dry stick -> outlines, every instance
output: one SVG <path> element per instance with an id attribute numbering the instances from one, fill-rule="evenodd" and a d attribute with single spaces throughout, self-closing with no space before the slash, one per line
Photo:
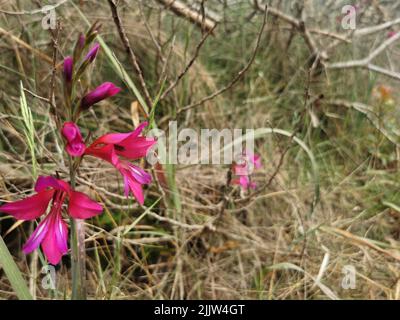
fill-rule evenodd
<path id="1" fill-rule="evenodd" d="M 143 2 L 139 1 L 139 10 L 140 14 L 143 19 L 144 25 L 147 31 L 148 32 L 153 43 L 156 48 L 158 55 L 158 56 L 164 64 L 165 60 L 165 59 L 162 53 L 162 49 L 160 45 L 152 31 L 150 26 L 146 19 L 143 9 L 142 3 Z"/>
<path id="2" fill-rule="evenodd" d="M 166 58 L 163 62 L 163 67 L 162 65 L 161 72 L 159 78 L 158 84 L 158 88 L 157 92 L 160 92 L 162 84 L 164 80 L 164 79 L 168 79 L 168 75 L 167 74 L 166 75 L 168 62 L 169 62 L 174 48 L 175 42 L 175 37 L 174 37 L 171 42 L 170 50 L 169 51 Z"/>
<path id="3" fill-rule="evenodd" d="M 264 12 L 263 22 L 257 37 L 256 44 L 251 57 L 247 64 L 238 73 L 232 80 L 229 84 L 223 87 L 217 91 L 207 96 L 196 102 L 183 107 L 178 110 L 178 114 L 203 104 L 205 102 L 211 100 L 233 87 L 241 78 L 250 67 L 255 59 L 258 49 L 260 45 L 261 39 L 266 23 L 267 17 L 269 10 L 266 5 Z"/>
<path id="4" fill-rule="evenodd" d="M 49 64 L 52 64 L 52 59 L 47 55 L 41 51 L 32 47 L 28 44 L 8 31 L 0 27 L 0 34 L 3 34 L 8 36 L 9 37 L 18 44 L 27 49 L 31 51 L 36 55 Z"/>
<path id="5" fill-rule="evenodd" d="M 397 18 L 397 19 L 383 23 L 379 25 L 373 26 L 355 30 L 353 34 L 355 36 L 362 36 L 367 35 L 381 31 L 389 28 L 397 24 L 400 24 L 400 18 Z"/>
<path id="6" fill-rule="evenodd" d="M 311 33 L 314 33 L 320 35 L 325 36 L 338 40 L 342 42 L 351 43 L 351 39 L 350 41 L 346 36 L 347 35 L 337 34 L 337 33 L 325 30 L 313 29 L 311 28 L 307 30 Z"/>
<path id="7" fill-rule="evenodd" d="M 51 31 L 53 46 L 52 67 L 52 71 L 50 83 L 50 87 L 48 99 L 51 107 L 52 107 L 55 118 L 55 120 L 59 127 L 61 127 L 59 120 L 56 104 L 55 96 L 54 91 L 55 93 L 55 80 L 57 69 L 57 53 L 59 49 L 58 40 L 61 26 L 59 20 L 57 23 L 57 28 L 55 34 Z"/>
<path id="8" fill-rule="evenodd" d="M 166 76 L 164 79 L 164 72 L 166 72 L 166 67 L 173 49 L 175 38 L 176 37 L 173 38 L 170 51 L 167 56 L 167 58 L 164 57 L 161 46 L 153 32 L 147 20 L 143 11 L 142 1 L 139 1 L 139 8 L 141 16 L 142 16 L 145 27 L 150 36 L 150 37 L 156 48 L 157 52 L 156 60 L 155 65 L 155 72 L 159 79 L 158 82 L 158 88 L 156 92 L 160 92 L 163 81 L 168 78 Z M 158 62 L 160 59 L 163 64 L 162 68 L 161 73 L 158 77 Z"/>
<path id="9" fill-rule="evenodd" d="M 326 64 L 327 69 L 338 69 L 359 68 L 363 68 L 383 74 L 397 80 L 400 80 L 400 73 L 389 70 L 372 64 L 372 61 L 381 53 L 385 50 L 396 41 L 400 39 L 400 33 L 397 33 L 396 35 L 390 38 L 385 41 L 373 51 L 364 59 L 354 60 L 343 62 L 339 62 L 330 64 Z"/>
<path id="10" fill-rule="evenodd" d="M 24 88 L 23 90 L 27 93 L 28 93 L 34 97 L 44 102 L 51 104 L 50 100 L 47 98 L 41 96 L 33 92 L 28 89 Z"/>
<path id="11" fill-rule="evenodd" d="M 127 36 L 120 17 L 118 13 L 117 7 L 113 1 L 114 0 L 108 0 L 111 9 L 114 22 L 118 30 L 119 35 L 128 54 L 132 64 L 139 77 L 139 81 L 145 96 L 146 101 L 149 107 L 151 107 L 153 103 L 146 85 L 143 75 L 143 73 L 138 63 L 137 58 L 130 44 L 129 40 Z"/>
<path id="12" fill-rule="evenodd" d="M 201 48 L 210 34 L 211 34 L 217 25 L 216 25 L 206 33 L 196 47 L 195 52 L 193 56 L 182 72 L 181 72 L 173 83 L 166 89 L 162 95 L 161 94 L 160 100 L 162 100 L 177 86 L 179 82 L 183 77 L 189 70 L 198 56 Z"/>
<path id="13" fill-rule="evenodd" d="M 271 15 L 285 21 L 290 24 L 302 33 L 304 39 L 311 53 L 323 61 L 327 60 L 328 57 L 325 51 L 320 51 L 317 46 L 309 30 L 305 26 L 304 21 L 297 19 L 278 10 L 272 7 L 268 6 L 268 10 Z M 262 11 L 266 10 L 258 2 L 258 0 L 254 0 L 254 5 L 257 10 Z"/>
<path id="14" fill-rule="evenodd" d="M 197 11 L 190 8 L 185 4 L 180 1 L 176 0 L 157 0 L 162 4 L 168 9 L 177 15 L 187 19 L 188 20 L 198 26 L 203 30 L 209 32 L 213 30 L 216 26 L 216 22 L 209 18 L 205 16 L 200 15 Z"/>

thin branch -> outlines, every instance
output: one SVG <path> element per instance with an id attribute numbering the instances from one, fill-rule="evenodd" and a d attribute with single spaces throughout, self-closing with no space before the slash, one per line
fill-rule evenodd
<path id="1" fill-rule="evenodd" d="M 201 40 L 196 47 L 195 52 L 193 56 L 182 72 L 181 72 L 175 80 L 164 92 L 160 98 L 160 100 L 162 100 L 176 87 L 179 82 L 183 77 L 189 70 L 198 56 L 201 48 L 210 34 L 211 34 L 216 27 L 218 25 L 214 24 L 216 25 L 205 34 L 203 36 Z"/>
<path id="2" fill-rule="evenodd" d="M 42 60 L 51 65 L 53 61 L 52 58 L 47 55 L 41 51 L 37 49 L 30 46 L 30 45 L 14 35 L 8 31 L 0 27 L 0 34 L 3 34 L 9 37 L 15 42 L 21 46 L 29 50 L 34 54 L 41 58 Z"/>
<path id="3" fill-rule="evenodd" d="M 355 30 L 353 34 L 355 36 L 362 36 L 367 35 L 381 31 L 389 28 L 395 25 L 400 24 L 400 18 L 397 18 L 397 19 L 383 23 L 379 25 L 373 26 Z"/>
<path id="4" fill-rule="evenodd" d="M 400 73 L 393 71 L 388 70 L 384 68 L 372 64 L 372 61 L 380 54 L 396 41 L 400 39 L 400 33 L 397 34 L 386 40 L 366 57 L 365 59 L 352 60 L 343 62 L 339 62 L 330 64 L 326 64 L 326 68 L 331 69 L 337 69 L 360 68 L 364 68 L 375 72 L 380 73 L 400 81 Z"/>
<path id="5" fill-rule="evenodd" d="M 234 86 L 242 77 L 251 66 L 256 56 L 258 49 L 260 45 L 261 39 L 266 23 L 269 10 L 266 6 L 264 13 L 262 25 L 259 31 L 254 49 L 251 57 L 247 64 L 237 74 L 231 81 L 230 83 L 213 93 L 207 96 L 196 102 L 183 107 L 178 110 L 178 114 L 203 104 L 205 102 L 211 100 L 220 95 Z"/>
<path id="6" fill-rule="evenodd" d="M 157 0 L 162 4 L 168 9 L 177 15 L 181 17 L 185 18 L 207 32 L 214 29 L 217 23 L 208 17 L 207 16 L 203 16 L 197 11 L 190 8 L 185 4 L 180 1 L 176 0 Z"/>
<path id="7" fill-rule="evenodd" d="M 270 6 L 268 6 L 268 11 L 271 15 L 284 21 L 288 23 L 298 30 L 298 31 L 302 33 L 304 39 L 313 56 L 317 57 L 323 61 L 327 60 L 328 57 L 325 51 L 321 51 L 317 46 L 314 39 L 311 34 L 311 33 L 306 27 L 303 21 L 295 18 L 282 12 L 281 11 Z M 258 0 L 254 0 L 254 5 L 256 9 L 262 12 L 266 9 L 259 4 Z"/>
<path id="8" fill-rule="evenodd" d="M 134 68 L 138 75 L 140 84 L 145 96 L 146 101 L 150 109 L 152 105 L 152 101 L 143 76 L 143 73 L 140 67 L 136 56 L 130 44 L 129 40 L 127 36 L 120 17 L 118 13 L 117 7 L 113 0 L 108 0 L 111 9 L 114 22 L 118 30 L 119 35 L 128 54 L 132 64 Z"/>

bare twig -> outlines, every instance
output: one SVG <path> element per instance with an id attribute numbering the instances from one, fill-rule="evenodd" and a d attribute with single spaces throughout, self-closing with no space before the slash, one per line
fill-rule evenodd
<path id="1" fill-rule="evenodd" d="M 185 4 L 180 1 L 176 0 L 157 0 L 162 4 L 168 9 L 177 15 L 187 19 L 198 26 L 203 30 L 209 32 L 215 29 L 216 24 L 217 23 L 210 18 L 202 15 L 197 11 L 190 8 Z"/>
<path id="2" fill-rule="evenodd" d="M 205 102 L 211 100 L 233 87 L 237 83 L 250 67 L 252 64 L 258 51 L 260 44 L 262 35 L 266 24 L 267 17 L 269 10 L 266 6 L 264 11 L 264 15 L 262 25 L 259 31 L 254 49 L 251 57 L 247 64 L 237 74 L 228 84 L 215 92 L 205 97 L 194 103 L 187 105 L 183 107 L 178 110 L 178 114 L 203 104 Z"/>
<path id="3" fill-rule="evenodd" d="M 55 96 L 55 81 L 57 69 L 57 64 L 58 42 L 60 30 L 61 26 L 59 21 L 57 21 L 57 27 L 55 32 L 51 32 L 52 38 L 53 47 L 52 66 L 52 70 L 50 82 L 49 94 L 48 99 L 50 102 L 50 104 L 56 117 L 56 121 L 58 121 L 57 109 L 56 105 Z"/>
<path id="4" fill-rule="evenodd" d="M 400 18 L 397 18 L 397 19 L 380 24 L 375 26 L 367 27 L 355 30 L 353 34 L 355 36 L 362 36 L 372 34 L 389 28 L 395 25 L 400 24 Z"/>
<path id="5" fill-rule="evenodd" d="M 271 15 L 284 21 L 288 23 L 297 29 L 302 34 L 305 41 L 312 55 L 323 61 L 327 60 L 328 57 L 325 51 L 321 51 L 317 46 L 314 39 L 311 34 L 308 28 L 305 27 L 304 21 L 297 19 L 278 10 L 268 5 L 268 11 Z M 254 5 L 257 10 L 262 11 L 267 10 L 259 4 L 258 0 L 254 0 Z"/>
<path id="6" fill-rule="evenodd" d="M 397 80 L 400 80 L 400 73 L 396 72 L 374 65 L 372 62 L 374 59 L 391 45 L 400 38 L 400 32 L 393 36 L 386 40 L 366 57 L 367 58 L 357 60 L 353 60 L 344 62 L 339 62 L 330 64 L 326 64 L 327 69 L 338 69 L 359 68 L 363 68 L 379 73 L 383 74 Z"/>
<path id="7" fill-rule="evenodd" d="M 19 38 L 12 34 L 8 31 L 0 27 L 0 34 L 3 34 L 11 38 L 14 42 L 27 49 L 31 51 L 36 55 L 49 64 L 52 64 L 52 58 L 47 55 L 41 51 L 37 49 L 30 46 L 30 45 Z"/>
<path id="8" fill-rule="evenodd" d="M 127 36 L 120 17 L 118 13 L 117 7 L 113 0 L 108 0 L 111 9 L 114 22 L 118 30 L 119 35 L 128 54 L 132 64 L 134 68 L 138 75 L 140 84 L 145 96 L 146 101 L 149 107 L 153 106 L 152 105 L 152 101 L 144 79 L 143 73 L 140 67 L 136 56 L 130 44 L 129 40 Z"/>
<path id="9" fill-rule="evenodd" d="M 210 34 L 211 34 L 217 25 L 216 25 L 211 29 L 205 34 L 204 34 L 202 38 L 196 47 L 194 55 L 192 57 L 189 62 L 184 69 L 178 76 L 175 80 L 164 92 L 160 98 L 160 100 L 164 99 L 177 85 L 179 82 L 189 70 L 198 56 L 201 48 Z"/>

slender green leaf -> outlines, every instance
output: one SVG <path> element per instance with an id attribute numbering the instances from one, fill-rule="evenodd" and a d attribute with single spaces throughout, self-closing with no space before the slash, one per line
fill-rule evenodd
<path id="1" fill-rule="evenodd" d="M 35 180 L 37 176 L 37 163 L 35 149 L 35 130 L 34 126 L 33 117 L 30 109 L 28 106 L 25 94 L 23 85 L 21 80 L 20 85 L 20 104 L 21 110 L 24 126 L 24 133 L 31 156 L 32 160 L 32 175 Z"/>
<path id="2" fill-rule="evenodd" d="M 4 270 L 6 275 L 19 299 L 22 300 L 33 300 L 26 283 L 23 278 L 21 273 L 13 259 L 10 253 L 1 236 L 0 237 L 0 265 Z"/>

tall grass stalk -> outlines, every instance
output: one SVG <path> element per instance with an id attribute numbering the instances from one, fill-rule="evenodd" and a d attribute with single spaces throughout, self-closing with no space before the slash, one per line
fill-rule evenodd
<path id="1" fill-rule="evenodd" d="M 21 112 L 23 120 L 24 128 L 23 130 L 31 156 L 32 162 L 32 176 L 36 181 L 37 175 L 37 163 L 35 151 L 35 141 L 34 143 L 35 131 L 33 117 L 30 109 L 27 104 L 26 98 L 23 85 L 21 80 L 20 85 L 20 102 Z"/>

